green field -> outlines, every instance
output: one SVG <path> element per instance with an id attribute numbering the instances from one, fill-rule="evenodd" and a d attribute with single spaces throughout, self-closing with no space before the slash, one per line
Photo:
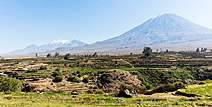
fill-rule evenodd
<path id="1" fill-rule="evenodd" d="M 68 59 L 64 59 L 62 55 L 58 57 L 44 58 L 12 59 L 4 59 L 0 60 L 0 68 L 3 74 L 0 77 L 0 106 L 3 107 L 100 107 L 110 106 L 113 107 L 119 106 L 130 107 L 173 107 L 208 106 L 212 106 L 212 60 L 200 57 L 189 56 L 190 53 L 155 53 L 148 57 L 139 54 L 131 55 L 102 55 L 96 56 L 88 55 L 82 56 L 73 55 Z M 119 93 L 127 91 L 131 94 L 128 96 Z"/>

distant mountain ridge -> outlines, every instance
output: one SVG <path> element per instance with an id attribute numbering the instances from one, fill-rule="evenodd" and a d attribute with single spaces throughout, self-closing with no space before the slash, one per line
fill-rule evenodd
<path id="1" fill-rule="evenodd" d="M 63 50 L 61 51 L 66 51 L 72 53 L 90 53 L 94 52 L 107 53 L 120 53 L 127 52 L 125 53 L 134 52 L 141 52 L 141 51 L 145 46 L 149 46 L 155 49 L 159 49 L 184 50 L 193 50 L 198 47 L 205 47 L 212 46 L 212 30 L 193 23 L 192 22 L 177 15 L 173 14 L 164 14 L 148 20 L 142 24 L 134 28 L 119 36 L 103 41 L 94 43 L 94 44 L 84 46 L 75 48 L 71 48 L 68 50 Z M 60 50 L 55 50 L 58 51 Z"/>
<path id="2" fill-rule="evenodd" d="M 23 54 L 38 53 L 45 52 L 54 50 L 58 48 L 71 48 L 81 46 L 83 46 L 87 44 L 78 40 L 74 40 L 70 41 L 66 40 L 53 40 L 53 41 L 47 44 L 46 44 L 39 46 L 34 44 L 30 45 L 23 49 L 13 51 L 7 54 L 8 55 L 19 55 Z"/>

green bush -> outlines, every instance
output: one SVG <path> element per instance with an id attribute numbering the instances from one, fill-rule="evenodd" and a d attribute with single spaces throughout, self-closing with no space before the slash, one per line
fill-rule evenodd
<path id="1" fill-rule="evenodd" d="M 171 71 L 166 71 L 168 72 L 157 70 L 144 70 L 140 69 L 138 73 L 139 80 L 140 80 L 144 85 L 148 88 L 146 89 L 151 88 L 151 84 L 153 86 L 157 86 L 163 84 L 172 84 L 176 82 L 180 82 L 179 81 L 187 84 L 191 83 L 195 79 L 191 72 L 187 72 Z M 150 87 L 147 87 L 148 85 L 149 86 L 150 84 Z"/>
<path id="2" fill-rule="evenodd" d="M 147 86 L 146 84 L 146 89 L 149 90 L 153 88 L 153 86 L 149 84 Z"/>
<path id="3" fill-rule="evenodd" d="M 86 78 L 83 78 L 82 82 L 84 83 L 88 83 L 89 82 L 89 78 L 88 77 L 84 77 Z"/>
<path id="4" fill-rule="evenodd" d="M 78 83 L 82 81 L 77 77 L 75 76 L 70 76 L 68 79 L 68 81 L 73 82 L 77 82 Z"/>
<path id="5" fill-rule="evenodd" d="M 121 90 L 125 90 L 134 91 L 134 87 L 126 84 L 121 84 L 119 89 Z"/>
<path id="6" fill-rule="evenodd" d="M 58 71 L 54 71 L 52 74 L 53 78 L 54 77 L 61 75 L 63 75 Z"/>
<path id="7" fill-rule="evenodd" d="M 31 85 L 28 83 L 24 83 L 23 86 L 22 91 L 25 92 L 33 92 L 36 87 Z"/>
<path id="8" fill-rule="evenodd" d="M 154 93 L 159 93 L 170 92 L 177 91 L 179 89 L 184 88 L 187 86 L 181 82 L 177 82 L 173 84 L 168 84 L 160 86 L 150 91 L 148 91 L 144 94 L 150 95 Z"/>
<path id="9" fill-rule="evenodd" d="M 204 82 L 203 81 L 199 82 L 199 85 L 203 85 L 207 83 Z"/>
<path id="10" fill-rule="evenodd" d="M 61 82 L 63 79 L 64 78 L 60 75 L 59 75 L 55 77 L 54 76 L 53 82 Z"/>
<path id="11" fill-rule="evenodd" d="M 5 76 L 1 76 L 3 77 L 0 77 L 0 92 L 16 92 L 21 91 L 22 84 L 20 80 L 13 78 Z"/>
<path id="12" fill-rule="evenodd" d="M 54 70 L 59 72 L 60 70 L 61 69 L 57 68 Z M 59 63 L 58 62 L 58 64 L 59 64 Z"/>
<path id="13" fill-rule="evenodd" d="M 138 94 L 142 94 L 146 93 L 147 89 L 146 86 L 142 86 L 140 87 L 139 87 L 138 91 L 137 89 Z"/>
<path id="14" fill-rule="evenodd" d="M 75 72 L 73 72 L 72 75 L 76 76 L 78 74 Z"/>
<path id="15" fill-rule="evenodd" d="M 38 69 L 41 70 L 47 70 L 47 67 L 46 66 L 42 66 Z"/>

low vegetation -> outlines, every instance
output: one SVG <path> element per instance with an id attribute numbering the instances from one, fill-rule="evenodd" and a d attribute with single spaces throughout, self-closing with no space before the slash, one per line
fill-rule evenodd
<path id="1" fill-rule="evenodd" d="M 5 76 L 1 76 L 0 79 L 0 92 L 17 92 L 21 91 L 22 85 L 21 81 L 17 79 Z"/>
<path id="2" fill-rule="evenodd" d="M 115 55 L 103 55 L 96 53 L 85 55 L 73 55 L 69 54 L 63 55 L 59 53 L 49 54 L 44 58 L 13 59 L 0 59 L 0 71 L 2 71 L 0 78 L 0 102 L 0 106 L 14 106 L 12 105 L 21 106 L 62 106 L 112 106 L 212 106 L 211 96 L 212 81 L 211 83 L 212 75 L 212 59 L 203 57 L 205 55 L 212 55 L 211 53 L 199 52 L 173 52 L 167 51 L 154 53 L 150 47 L 145 47 L 143 53 L 143 54 Z"/>

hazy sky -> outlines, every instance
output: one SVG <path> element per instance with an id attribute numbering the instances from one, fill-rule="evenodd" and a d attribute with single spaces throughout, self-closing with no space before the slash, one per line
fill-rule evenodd
<path id="1" fill-rule="evenodd" d="M 38 45 L 47 43 L 53 40 L 62 39 L 72 40 L 75 39 L 83 41 L 83 42 L 92 43 L 114 37 L 118 36 L 142 23 L 152 17 L 166 13 L 173 13 L 183 17 L 192 21 L 193 22 L 212 29 L 212 0 L 0 0 L 0 53 L 7 52 L 18 49 L 23 48 L 31 44 L 36 44 Z"/>

